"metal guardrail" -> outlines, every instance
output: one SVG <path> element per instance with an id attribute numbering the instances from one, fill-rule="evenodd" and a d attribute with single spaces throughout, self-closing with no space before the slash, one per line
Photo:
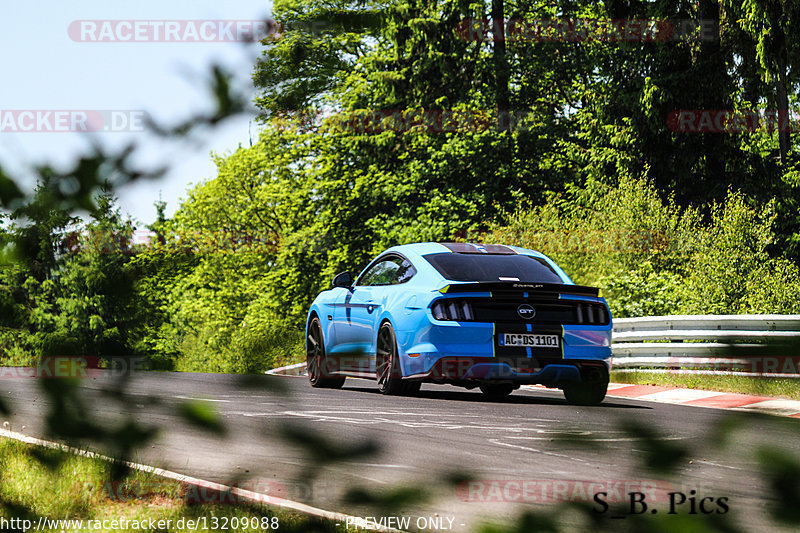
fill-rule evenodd
<path id="1" fill-rule="evenodd" d="M 680 370 L 699 373 L 718 372 L 726 373 L 731 372 L 763 376 L 800 377 L 800 315 L 677 315 L 614 319 L 612 349 L 615 370 L 636 371 L 645 368 L 661 370 Z"/>
<path id="2" fill-rule="evenodd" d="M 740 375 L 753 375 L 771 377 L 800 377 L 800 315 L 673 315 L 614 319 L 612 344 L 613 368 L 618 371 L 639 371 L 644 370 L 660 372 L 670 371 L 702 374 L 735 372 Z M 266 371 L 266 374 L 305 375 L 305 362 Z"/>

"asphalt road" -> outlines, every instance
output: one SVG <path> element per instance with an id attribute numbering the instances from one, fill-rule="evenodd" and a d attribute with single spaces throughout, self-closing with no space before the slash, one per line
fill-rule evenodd
<path id="1" fill-rule="evenodd" d="M 479 392 L 426 384 L 417 397 L 386 397 L 379 394 L 373 382 L 349 378 L 343 390 L 313 390 L 303 377 L 258 376 L 247 379 L 229 375 L 140 372 L 126 382 L 122 395 L 111 393 L 116 380 L 107 377 L 85 378 L 79 384 L 89 419 L 115 425 L 127 417 L 160 430 L 155 439 L 132 458 L 137 461 L 216 482 L 240 481 L 243 487 L 358 516 L 410 516 L 412 526 L 421 518 L 456 531 L 471 531 L 479 521 L 511 521 L 527 510 L 551 510 L 565 500 L 577 501 L 576 510 L 563 515 L 563 521 L 579 523 L 575 513 L 601 509 L 593 494 L 606 491 L 609 504 L 621 499 L 623 508 L 600 513 L 604 520 L 629 520 L 630 492 L 645 493 L 648 517 L 654 509 L 662 515 L 670 511 L 670 492 L 682 492 L 688 499 L 674 508 L 679 515 L 690 513 L 692 497 L 699 515 L 701 498 L 707 498 L 702 509 L 724 515 L 747 531 L 779 530 L 767 519 L 767 507 L 773 500 L 755 453 L 763 445 L 778 446 L 800 460 L 800 420 L 748 415 L 724 448 L 714 437 L 715 431 L 731 414 L 722 410 L 610 398 L 597 408 L 568 406 L 559 390 L 519 390 L 502 403 L 486 403 Z M 6 419 L 13 431 L 48 439 L 43 417 L 54 407 L 40 389 L 42 379 L 0 379 L 0 389 L 12 412 Z M 218 412 L 227 429 L 226 436 L 216 436 L 185 421 L 178 413 L 180 404 L 199 397 Z M 359 488 L 378 495 L 403 487 L 411 489 L 404 494 L 426 496 L 398 512 L 363 505 L 363 496 L 347 502 L 347 492 Z M 671 476 L 642 468 L 649 461 L 675 461 L 677 475 Z M 651 428 L 661 439 L 654 445 L 643 428 Z M 331 453 L 337 453 L 341 460 L 328 463 Z M 102 451 L 100 443 L 83 443 Z"/>

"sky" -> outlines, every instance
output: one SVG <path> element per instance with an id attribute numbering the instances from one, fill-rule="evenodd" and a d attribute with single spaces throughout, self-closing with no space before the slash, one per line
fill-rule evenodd
<path id="1" fill-rule="evenodd" d="M 139 148 L 133 161 L 149 169 L 169 165 L 169 173 L 159 180 L 134 183 L 116 190 L 122 210 L 143 225 L 155 219 L 154 202 L 160 198 L 167 202 L 167 214 L 172 215 L 190 185 L 216 176 L 211 153 L 225 154 L 256 140 L 258 127 L 254 112 L 229 119 L 220 127 L 190 142 L 164 142 L 138 126 L 143 111 L 161 123 L 176 123 L 195 114 L 213 109 L 207 83 L 211 65 L 220 64 L 234 74 L 234 84 L 252 99 L 254 92 L 251 79 L 253 66 L 264 47 L 257 43 L 236 42 L 236 26 L 225 21 L 241 21 L 240 26 L 247 30 L 249 22 L 270 20 L 271 0 L 139 0 L 135 2 L 84 0 L 65 2 L 15 2 L 0 0 L 4 21 L 0 45 L 0 167 L 28 189 L 34 187 L 32 165 L 47 163 L 62 167 L 89 151 L 93 141 L 113 149 L 134 141 Z M 76 132 L 96 123 L 99 116 L 112 131 Z M 168 36 L 161 21 L 179 30 Z M 192 41 L 189 25 L 198 30 L 197 41 Z M 134 23 L 125 21 L 141 21 L 137 40 Z M 157 34 L 162 40 L 169 36 L 168 42 L 154 42 Z"/>

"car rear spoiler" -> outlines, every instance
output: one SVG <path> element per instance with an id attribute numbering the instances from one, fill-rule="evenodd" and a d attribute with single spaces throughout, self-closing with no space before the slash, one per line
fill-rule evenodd
<path id="1" fill-rule="evenodd" d="M 546 293 L 569 294 L 583 296 L 599 297 L 599 288 L 578 285 L 545 283 L 532 283 L 508 281 L 503 282 L 490 282 L 456 283 L 449 284 L 439 289 L 439 292 L 446 294 L 466 292 L 525 292 Z"/>

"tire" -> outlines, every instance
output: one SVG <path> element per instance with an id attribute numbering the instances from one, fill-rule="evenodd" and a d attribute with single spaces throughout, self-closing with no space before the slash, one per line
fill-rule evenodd
<path id="1" fill-rule="evenodd" d="M 403 381 L 406 388 L 403 394 L 408 395 L 414 395 L 419 392 L 421 388 L 422 382 L 418 381 Z"/>
<path id="2" fill-rule="evenodd" d="M 486 399 L 492 401 L 498 401 L 503 399 L 512 393 L 515 388 L 513 384 L 499 383 L 500 384 L 486 383 L 479 386 L 480 389 Z"/>
<path id="3" fill-rule="evenodd" d="M 328 375 L 328 361 L 325 354 L 323 341 L 322 330 L 319 320 L 316 316 L 309 325 L 308 333 L 306 342 L 307 346 L 307 372 L 310 384 L 315 388 L 341 388 L 345 381 L 346 377 L 334 376 Z"/>
<path id="4" fill-rule="evenodd" d="M 376 378 L 379 390 L 382 394 L 389 395 L 397 395 L 406 394 L 410 389 L 409 385 L 413 385 L 418 382 L 403 382 L 398 357 L 398 352 L 395 335 L 392 327 L 389 322 L 385 322 L 381 326 L 378 333 L 376 348 Z"/>
<path id="5" fill-rule="evenodd" d="M 608 381 L 591 383 L 572 384 L 564 387 L 563 391 L 567 402 L 574 405 L 587 406 L 592 406 L 600 404 L 606 396 Z"/>

